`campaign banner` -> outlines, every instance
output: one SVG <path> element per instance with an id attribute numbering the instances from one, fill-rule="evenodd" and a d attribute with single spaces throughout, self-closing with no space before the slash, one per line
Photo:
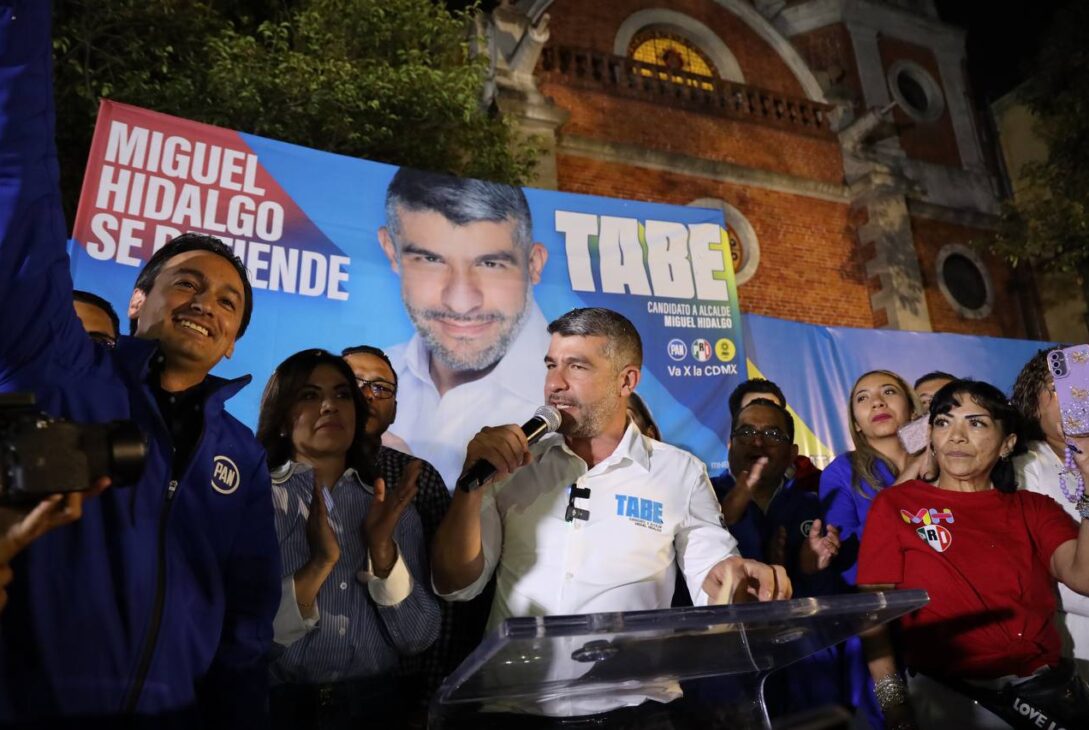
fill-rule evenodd
<path id="1" fill-rule="evenodd" d="M 1021 368 L 1039 349 L 1052 346 L 1046 342 L 965 335 L 819 326 L 745 313 L 743 318 L 749 377 L 764 377 L 781 386 L 796 423 L 796 439 L 800 452 L 810 457 L 821 468 L 837 455 L 853 448 L 849 430 L 848 412 L 852 385 L 865 372 L 880 369 L 897 373 L 911 386 L 922 375 L 936 371 L 988 382 L 1009 394 Z"/>
<path id="2" fill-rule="evenodd" d="M 136 274 L 153 252 L 184 231 L 210 234 L 230 245 L 246 266 L 255 293 L 252 323 L 232 355 L 214 370 L 225 378 L 251 373 L 255 381 L 228 403 L 231 412 L 256 427 L 261 391 L 277 364 L 294 352 L 317 346 L 334 352 L 364 343 L 389 351 L 399 376 L 398 415 L 391 429 L 416 454 L 435 463 L 449 483 L 458 474 L 468 438 L 482 426 L 524 422 L 544 400 L 546 323 L 576 307 L 607 307 L 628 316 L 641 334 L 645 359 L 637 391 L 649 405 L 666 440 L 693 451 L 715 470 L 723 466 L 729 429 L 728 394 L 745 376 L 745 349 L 727 232 L 721 211 L 523 188 L 524 199 L 512 188 L 471 181 L 429 183 L 427 174 L 310 149 L 104 100 L 100 110 L 74 229 L 71 256 L 75 286 L 105 296 L 124 319 Z M 520 215 L 529 232 L 520 234 Z"/>

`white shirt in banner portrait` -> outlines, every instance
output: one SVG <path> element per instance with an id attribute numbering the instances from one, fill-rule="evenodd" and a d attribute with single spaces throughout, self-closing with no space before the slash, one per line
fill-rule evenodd
<path id="1" fill-rule="evenodd" d="M 403 306 L 416 332 L 407 344 L 390 348 L 389 354 L 398 378 L 398 414 L 389 431 L 405 441 L 414 454 L 432 463 L 452 490 L 459 476 L 466 444 L 481 427 L 488 424 L 525 421 L 540 406 L 545 374 L 544 359 L 549 343 L 546 322 L 532 295 L 548 259 L 547 249 L 533 238 L 531 214 L 524 191 L 511 185 L 400 168 L 387 186 L 385 204 L 386 224 L 378 229 L 379 245 L 399 279 Z"/>

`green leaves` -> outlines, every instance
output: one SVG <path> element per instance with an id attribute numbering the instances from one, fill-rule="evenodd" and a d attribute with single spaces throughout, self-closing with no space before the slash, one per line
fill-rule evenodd
<path id="1" fill-rule="evenodd" d="M 306 0 L 230 2 L 223 0 L 57 0 L 54 48 L 59 144 L 68 211 L 73 213 L 100 96 L 174 115 L 348 155 L 512 183 L 526 181 L 539 151 L 518 139 L 510 123 L 489 113 L 481 104 L 488 60 L 468 54 L 470 13 L 452 13 L 430 0 Z"/>
<path id="2" fill-rule="evenodd" d="M 1089 26 L 1089 4 L 1075 0 L 1058 13 L 1028 82 L 1019 93 L 1037 119 L 1036 131 L 1048 145 L 1047 161 L 1027 165 L 1019 172 L 1023 185 L 1016 198 L 1003 204 L 999 232 L 986 247 L 1015 264 L 1025 259 L 1044 270 L 1089 272 L 1089 52 L 1084 42 L 1084 29 Z"/>

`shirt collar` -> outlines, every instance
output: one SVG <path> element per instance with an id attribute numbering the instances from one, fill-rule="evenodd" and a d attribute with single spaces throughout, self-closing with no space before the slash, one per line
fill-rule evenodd
<path id="1" fill-rule="evenodd" d="M 544 396 L 538 380 L 525 375 L 535 369 L 543 370 L 543 358 L 547 352 L 550 339 L 547 329 L 547 322 L 534 299 L 530 296 L 527 315 L 517 335 L 494 369 L 484 378 L 491 384 L 504 388 L 529 401 L 539 401 Z M 429 351 L 422 337 L 417 333 L 413 334 L 406 347 L 404 354 L 407 371 L 414 377 L 422 382 L 434 386 L 429 370 Z"/>
<path id="2" fill-rule="evenodd" d="M 649 473 L 650 469 L 650 456 L 653 450 L 653 440 L 643 435 L 629 417 L 626 429 L 617 446 L 612 453 L 593 468 L 604 470 L 613 465 L 621 463 L 626 459 L 640 466 Z M 553 433 L 545 436 L 540 442 L 538 458 L 542 457 L 547 452 L 557 447 L 561 448 L 564 453 L 574 458 L 580 458 L 567 446 L 564 436 L 558 433 Z"/>
<path id="3" fill-rule="evenodd" d="M 297 474 L 301 475 L 314 471 L 311 465 L 289 460 L 270 473 L 272 484 L 279 486 L 290 480 Z M 348 479 L 352 480 L 367 491 L 373 494 L 373 487 L 365 482 L 357 471 L 350 466 L 343 474 L 338 482 Z"/>
<path id="4" fill-rule="evenodd" d="M 1045 439 L 1040 439 L 1029 444 L 1028 451 L 1033 454 L 1044 463 L 1061 470 L 1065 468 L 1064 462 L 1051 448 Z"/>
<path id="5" fill-rule="evenodd" d="M 159 341 L 128 336 L 120 336 L 116 346 L 112 352 L 119 367 L 131 380 L 145 383 L 149 383 L 154 370 L 162 367 L 163 354 L 159 348 Z M 207 396 L 206 402 L 221 410 L 224 403 L 252 381 L 252 375 L 245 375 L 229 380 L 208 374 L 202 382 Z"/>

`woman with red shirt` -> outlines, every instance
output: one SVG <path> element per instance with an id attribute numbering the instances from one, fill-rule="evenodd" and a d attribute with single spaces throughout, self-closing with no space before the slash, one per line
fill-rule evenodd
<path id="1" fill-rule="evenodd" d="M 1017 490 L 1010 457 L 1018 451 L 1019 416 L 1000 391 L 986 383 L 959 380 L 946 385 L 933 397 L 930 447 L 941 470 L 936 484 L 913 480 L 881 491 L 873 502 L 862 539 L 857 583 L 866 589 L 914 588 L 928 591 L 930 604 L 901 620 L 896 649 L 910 673 L 910 697 L 895 667 L 893 646 L 886 631 L 867 637 L 867 653 L 878 694 L 890 728 L 915 728 L 910 708 L 913 703 L 920 728 L 980 727 L 1089 728 L 1089 690 L 1060 658 L 1060 639 L 1053 622 L 1057 581 L 1082 594 L 1089 591 L 1089 499 L 1079 505 L 1080 527 L 1048 496 Z M 1089 437 L 1078 459 L 1081 470 L 1089 472 Z"/>

